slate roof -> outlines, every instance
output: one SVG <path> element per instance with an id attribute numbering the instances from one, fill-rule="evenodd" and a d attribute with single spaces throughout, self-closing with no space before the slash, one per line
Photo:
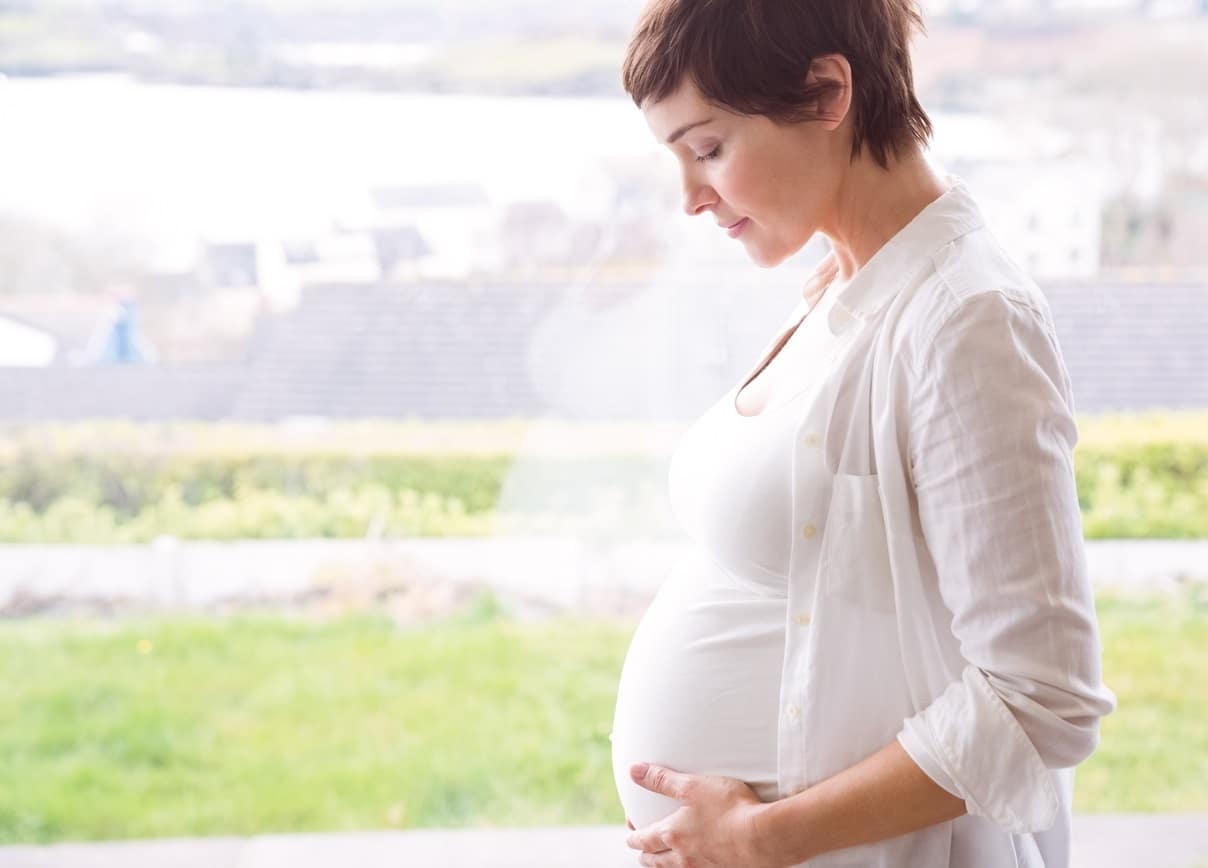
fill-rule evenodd
<path id="1" fill-rule="evenodd" d="M 526 353 L 531 333 L 563 288 L 492 287 L 485 289 L 432 286 L 315 286 L 306 288 L 299 306 L 286 315 L 262 320 L 250 345 L 247 378 L 231 410 L 236 418 L 268 420 L 285 416 L 490 418 L 536 412 L 542 406 L 527 376 Z"/>
<path id="2" fill-rule="evenodd" d="M 1071 378 L 1077 411 L 1085 413 L 1159 409 L 1208 409 L 1208 285 L 1184 284 L 1083 284 L 1043 286 L 1051 307 L 1061 348 Z"/>
<path id="3" fill-rule="evenodd" d="M 533 373 L 556 371 L 562 361 L 539 354 L 565 351 L 533 336 L 558 304 L 566 304 L 568 289 L 558 286 L 378 286 L 310 286 L 293 312 L 261 318 L 242 363 L 180 366 L 0 369 L 0 420 L 124 417 L 136 419 L 236 419 L 269 421 L 291 416 L 329 416 L 339 418 L 485 418 L 538 415 L 548 410 Z M 1208 408 L 1208 285 L 1082 284 L 1045 285 L 1079 412 Z M 677 323 L 662 323 L 657 308 L 627 307 L 625 301 L 639 286 L 592 287 L 591 311 L 575 308 L 584 316 L 619 316 L 621 337 L 602 344 L 594 381 L 628 378 L 617 391 L 632 390 L 633 370 L 648 365 L 701 366 L 691 353 L 741 329 L 735 322 L 689 324 L 683 311 Z M 765 341 L 759 334 L 749 349 L 725 354 L 734 370 L 705 372 L 720 380 L 715 392 L 738 380 Z M 667 330 L 671 348 L 664 356 L 632 358 Z M 690 414 L 698 403 L 670 395 L 666 402 L 672 414 Z M 573 332 L 584 320 L 563 319 L 567 341 L 584 340 Z M 703 299 L 694 306 L 707 320 L 711 315 Z M 643 343 L 626 347 L 627 328 Z M 609 406 L 601 400 L 586 396 L 587 405 Z"/>

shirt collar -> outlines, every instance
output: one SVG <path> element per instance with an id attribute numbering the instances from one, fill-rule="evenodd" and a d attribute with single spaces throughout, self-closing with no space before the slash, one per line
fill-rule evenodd
<path id="1" fill-rule="evenodd" d="M 929 204 L 880 248 L 853 276 L 847 284 L 839 288 L 828 315 L 828 324 L 833 334 L 840 334 L 855 320 L 866 321 L 874 315 L 930 261 L 932 254 L 959 237 L 984 225 L 984 218 L 962 179 L 951 173 L 944 176 L 949 187 L 945 193 Z"/>

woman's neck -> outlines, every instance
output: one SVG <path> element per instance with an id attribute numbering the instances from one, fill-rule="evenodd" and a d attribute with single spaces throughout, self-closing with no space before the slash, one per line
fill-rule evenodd
<path id="1" fill-rule="evenodd" d="M 846 283 L 879 249 L 931 203 L 947 191 L 948 185 L 926 160 L 921 150 L 915 147 L 900 160 L 892 161 L 888 170 L 881 168 L 864 149 L 840 184 L 833 217 L 820 230 L 831 242 L 839 267 L 838 279 Z"/>

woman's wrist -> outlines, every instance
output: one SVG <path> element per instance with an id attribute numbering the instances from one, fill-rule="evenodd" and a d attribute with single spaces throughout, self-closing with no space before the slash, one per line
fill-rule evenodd
<path id="1" fill-rule="evenodd" d="M 808 807 L 801 803 L 808 790 L 793 796 L 761 805 L 753 821 L 757 851 L 757 864 L 764 868 L 791 868 L 820 854 L 810 847 L 811 832 Z"/>
<path id="2" fill-rule="evenodd" d="M 762 865 L 789 868 L 830 851 L 882 840 L 961 816 L 965 811 L 964 801 L 948 792 L 926 776 L 895 739 L 876 753 L 849 768 L 794 795 L 762 805 L 754 823 Z"/>

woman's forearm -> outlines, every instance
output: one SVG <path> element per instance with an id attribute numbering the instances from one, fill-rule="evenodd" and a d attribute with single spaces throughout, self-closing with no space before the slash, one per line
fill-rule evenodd
<path id="1" fill-rule="evenodd" d="M 797 794 L 767 804 L 758 818 L 757 829 L 760 840 L 765 843 L 770 862 L 789 867 L 829 851 L 890 838 L 963 815 L 966 811 L 965 802 L 941 787 L 924 773 L 896 740 L 855 765 Z"/>

